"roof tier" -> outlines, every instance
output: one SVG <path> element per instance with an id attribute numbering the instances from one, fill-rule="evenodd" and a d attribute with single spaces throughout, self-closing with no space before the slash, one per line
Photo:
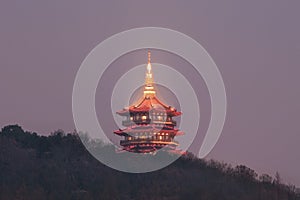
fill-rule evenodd
<path id="1" fill-rule="evenodd" d="M 122 115 L 127 115 L 130 113 L 150 112 L 165 113 L 168 115 L 174 116 L 178 116 L 182 114 L 182 113 L 178 111 L 174 108 L 170 106 L 168 106 L 163 103 L 155 96 L 151 96 L 149 97 L 145 96 L 137 105 L 130 106 L 129 108 L 125 108 L 122 110 L 117 112 L 117 114 Z"/>

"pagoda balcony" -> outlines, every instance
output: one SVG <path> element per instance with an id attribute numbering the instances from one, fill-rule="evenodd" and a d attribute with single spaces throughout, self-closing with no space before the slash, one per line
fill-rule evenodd
<path id="1" fill-rule="evenodd" d="M 137 138 L 139 139 L 127 140 L 121 140 L 120 143 L 121 146 L 133 145 L 144 144 L 161 145 L 176 145 L 177 147 L 178 143 L 179 142 L 177 142 L 172 139 L 157 140 L 149 139 L 141 139 Z"/>
<path id="2" fill-rule="evenodd" d="M 162 124 L 176 126 L 177 124 L 177 122 L 173 120 L 169 121 L 165 121 L 153 120 L 152 123 L 155 124 Z"/>
<path id="3" fill-rule="evenodd" d="M 149 124 L 151 123 L 151 119 L 141 119 L 139 120 L 124 120 L 122 123 L 123 126 L 128 126 L 136 124 Z"/>
<path id="4" fill-rule="evenodd" d="M 176 126 L 177 124 L 177 122 L 173 120 L 169 121 L 162 121 L 158 120 L 144 119 L 146 120 L 140 119 L 142 120 L 126 120 L 122 121 L 122 125 L 125 126 L 130 126 L 136 124 L 150 124 L 150 123 L 154 124 L 167 125 Z"/>

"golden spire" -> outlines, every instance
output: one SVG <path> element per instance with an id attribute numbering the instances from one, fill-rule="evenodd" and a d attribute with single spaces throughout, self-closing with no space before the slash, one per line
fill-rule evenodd
<path id="1" fill-rule="evenodd" d="M 151 53 L 152 52 L 148 51 L 148 64 L 151 63 Z"/>
<path id="2" fill-rule="evenodd" d="M 148 59 L 146 75 L 145 79 L 145 83 L 144 96 L 148 97 L 150 95 L 155 95 L 155 91 L 153 85 L 154 81 L 153 80 L 152 70 L 151 59 L 151 53 L 152 52 L 148 51 Z"/>

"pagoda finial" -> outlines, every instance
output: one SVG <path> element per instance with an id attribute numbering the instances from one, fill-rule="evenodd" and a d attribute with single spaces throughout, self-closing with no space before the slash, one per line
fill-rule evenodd
<path id="1" fill-rule="evenodd" d="M 148 51 L 148 65 L 151 61 L 151 53 L 152 52 Z"/>
<path id="2" fill-rule="evenodd" d="M 153 78 L 152 72 L 151 57 L 151 53 L 152 52 L 148 51 L 148 57 L 147 70 L 145 80 L 145 88 L 144 93 L 146 96 L 150 94 L 155 95 L 155 91 L 153 85 L 153 81 L 154 83 Z"/>
<path id="3" fill-rule="evenodd" d="M 151 73 L 152 68 L 151 63 L 151 53 L 152 52 L 148 51 L 148 58 L 147 71 L 148 74 L 151 74 L 152 77 L 152 71 Z"/>

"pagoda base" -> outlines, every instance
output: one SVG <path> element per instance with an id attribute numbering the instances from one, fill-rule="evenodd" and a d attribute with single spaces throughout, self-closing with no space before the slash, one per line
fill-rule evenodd
<path id="1" fill-rule="evenodd" d="M 123 149 L 129 152 L 136 153 L 152 153 L 165 147 L 166 147 L 169 149 L 174 150 L 178 144 L 179 143 L 173 142 L 165 142 L 161 141 L 157 142 L 158 141 L 154 141 L 148 142 L 150 141 L 145 142 L 141 141 L 131 141 L 133 142 L 125 141 L 124 140 L 119 143 L 123 146 Z"/>

